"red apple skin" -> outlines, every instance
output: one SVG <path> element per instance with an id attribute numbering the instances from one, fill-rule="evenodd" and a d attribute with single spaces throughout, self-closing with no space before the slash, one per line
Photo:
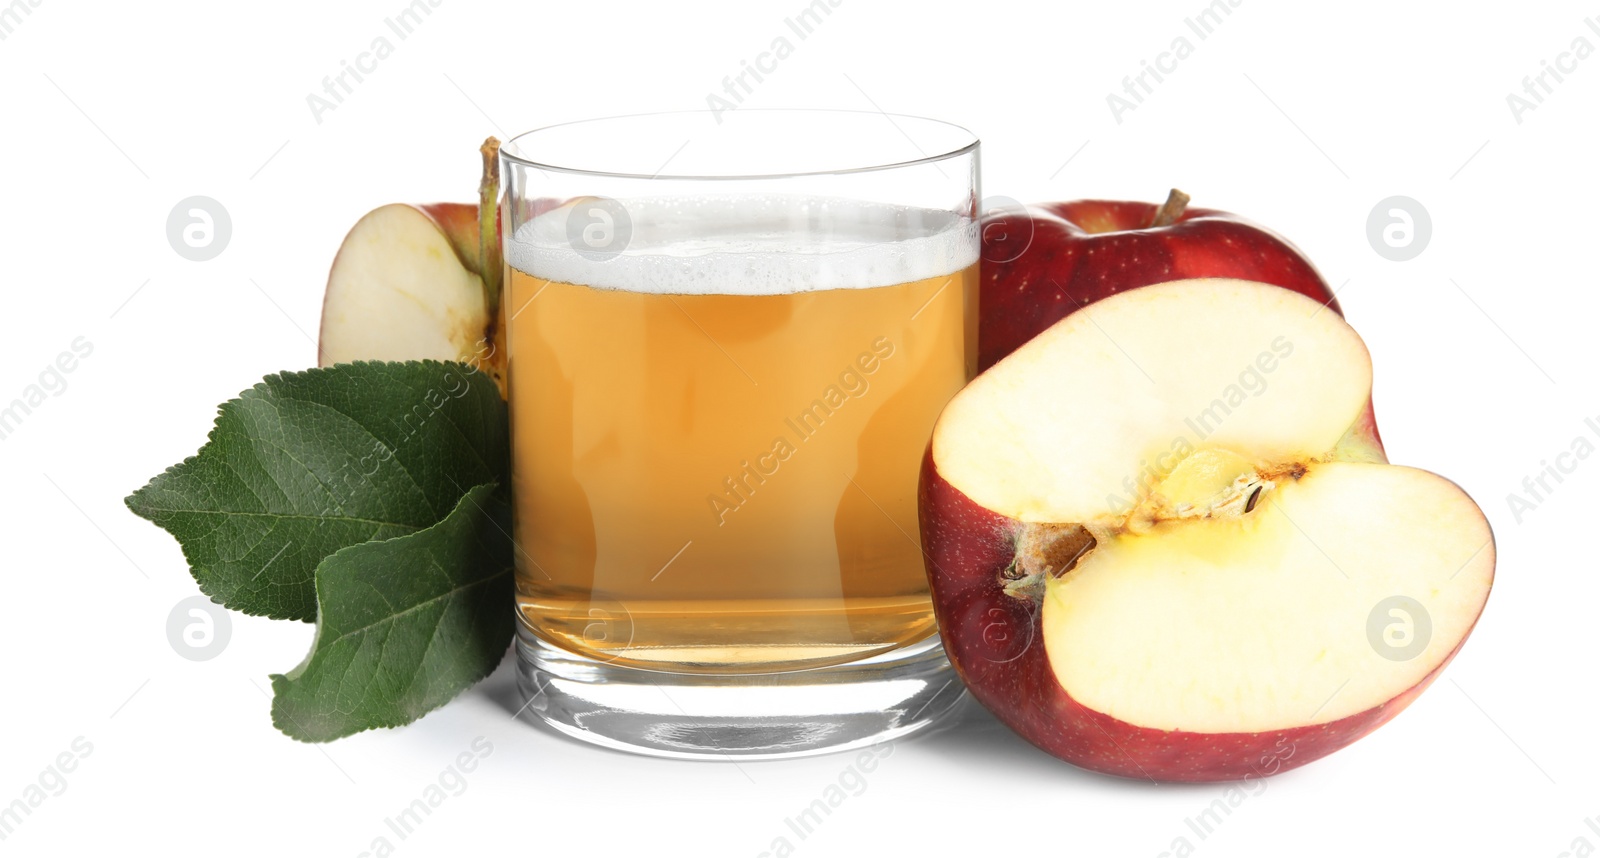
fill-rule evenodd
<path id="1" fill-rule="evenodd" d="M 1188 209 L 1170 226 L 1149 227 L 1159 206 L 1142 202 L 1083 200 L 999 211 L 983 219 L 977 368 L 981 372 L 1071 312 L 1100 299 L 1141 286 L 1187 278 L 1228 277 L 1273 284 L 1296 291 L 1339 311 L 1332 291 L 1306 257 L 1286 239 L 1237 215 L 1209 209 Z"/>
<path id="2" fill-rule="evenodd" d="M 462 265 L 471 273 L 482 276 L 482 266 L 480 258 L 478 208 L 477 203 L 459 203 L 450 202 L 414 205 L 434 223 L 450 243 Z"/>
<path id="3" fill-rule="evenodd" d="M 940 630 L 949 659 L 975 698 L 1021 736 L 1052 755 L 1086 769 L 1117 776 L 1167 782 L 1217 782 L 1278 773 L 1312 762 L 1361 738 L 1396 715 L 1431 683 L 1454 653 L 1410 690 L 1375 708 L 1328 723 L 1264 733 L 1211 734 L 1143 728 L 1091 710 L 1070 697 L 1056 679 L 1038 631 L 1040 600 L 1006 594 L 1003 573 L 1011 564 L 1022 523 L 976 505 L 938 473 L 930 444 L 919 481 L 919 512 L 923 553 Z M 1207 209 L 1188 209 L 1170 226 L 1149 227 L 1159 207 L 1153 203 L 1086 200 L 1039 205 L 990 215 L 983 220 L 978 365 L 980 373 L 1064 317 L 1100 299 L 1146 285 L 1187 278 L 1230 277 L 1272 284 L 1295 291 L 1341 312 L 1334 295 L 1309 260 L 1287 239 L 1233 214 Z M 1370 400 L 1349 431 L 1353 451 L 1383 462 L 1383 449 Z"/>
<path id="4" fill-rule="evenodd" d="M 1281 773 L 1321 758 L 1370 733 L 1404 709 L 1436 678 L 1460 647 L 1412 688 L 1382 705 L 1329 723 L 1262 733 L 1200 733 L 1143 728 L 1091 710 L 1068 695 L 1052 672 L 1038 626 L 1040 602 L 1005 594 L 1001 576 L 1013 558 L 1019 522 L 977 505 L 938 474 L 930 448 L 924 459 L 919 489 L 922 548 L 931 586 L 935 612 L 947 655 L 972 695 L 1006 725 L 1043 751 L 1082 768 L 1115 776 L 1160 782 L 1220 782 Z"/>
<path id="5" fill-rule="evenodd" d="M 919 511 L 923 553 L 944 646 L 959 675 L 978 700 L 1021 736 L 1052 755 L 1087 769 L 1118 776 L 1159 781 L 1216 782 L 1273 774 L 1301 766 L 1350 744 L 1388 721 L 1428 686 L 1449 659 L 1404 694 L 1380 706 L 1330 723 L 1258 734 L 1208 734 L 1143 728 L 1089 709 L 1071 698 L 1056 680 L 1037 630 L 1040 601 L 1006 594 L 1002 574 L 1011 564 L 1021 523 L 978 506 L 938 474 L 930 445 L 919 482 Z M 1087 200 L 1036 205 L 983 218 L 978 366 L 983 371 L 1061 319 L 1098 300 L 1142 286 L 1186 278 L 1231 277 L 1287 287 L 1341 313 L 1333 292 L 1307 258 L 1286 239 L 1233 213 L 1189 208 L 1170 225 L 1150 226 L 1159 206 L 1142 202 Z M 1350 431 L 1355 451 L 1380 461 L 1385 459 L 1370 400 Z"/>

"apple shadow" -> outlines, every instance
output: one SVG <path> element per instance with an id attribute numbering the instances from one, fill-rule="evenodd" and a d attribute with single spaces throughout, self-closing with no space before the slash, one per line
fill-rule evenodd
<path id="1" fill-rule="evenodd" d="M 942 757 L 973 768 L 1003 768 L 1008 774 L 1043 782 L 1088 784 L 1097 789 L 1113 789 L 1142 794 L 1154 789 L 1170 790 L 1174 789 L 1203 788 L 1211 785 L 1160 783 L 1099 773 L 1077 767 L 1054 757 L 1023 739 L 968 694 L 938 724 L 927 732 L 905 740 L 922 753 Z"/>

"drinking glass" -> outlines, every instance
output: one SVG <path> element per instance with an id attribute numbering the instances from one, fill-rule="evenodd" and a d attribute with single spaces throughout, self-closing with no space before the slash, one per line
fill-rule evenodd
<path id="1" fill-rule="evenodd" d="M 528 712 L 563 732 L 603 745 L 665 756 L 780 757 L 859 746 L 923 729 L 957 702 L 962 692 L 939 644 L 918 540 L 917 477 L 936 416 L 974 371 L 978 256 L 978 141 L 961 127 L 927 119 L 868 112 L 742 109 L 629 116 L 552 126 L 516 137 L 503 147 L 506 348 L 513 444 L 519 680 Z"/>

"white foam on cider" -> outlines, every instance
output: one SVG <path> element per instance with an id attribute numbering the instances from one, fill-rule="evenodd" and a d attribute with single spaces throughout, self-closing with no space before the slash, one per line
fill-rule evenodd
<path id="1" fill-rule="evenodd" d="M 633 227 L 622 253 L 606 260 L 578 253 L 569 237 L 569 218 L 578 217 L 580 224 L 595 223 L 594 198 L 581 199 L 544 213 L 521 225 L 506 246 L 508 262 L 516 269 L 546 280 L 640 293 L 770 295 L 831 289 L 881 287 L 952 274 L 977 262 L 978 254 L 977 226 L 970 220 L 942 211 L 822 197 L 758 196 L 700 196 L 685 198 L 636 198 L 623 200 Z"/>

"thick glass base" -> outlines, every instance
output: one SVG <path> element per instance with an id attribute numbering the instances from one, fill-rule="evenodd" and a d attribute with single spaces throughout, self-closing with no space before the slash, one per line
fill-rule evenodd
<path id="1" fill-rule="evenodd" d="M 935 635 L 908 647 L 845 665 L 764 675 L 715 675 L 671 673 L 614 665 L 567 652 L 538 638 L 518 623 L 518 685 L 524 704 L 521 711 L 571 736 L 610 748 L 663 757 L 699 759 L 774 759 L 848 750 L 902 737 L 928 727 L 955 706 L 965 694 Z"/>

